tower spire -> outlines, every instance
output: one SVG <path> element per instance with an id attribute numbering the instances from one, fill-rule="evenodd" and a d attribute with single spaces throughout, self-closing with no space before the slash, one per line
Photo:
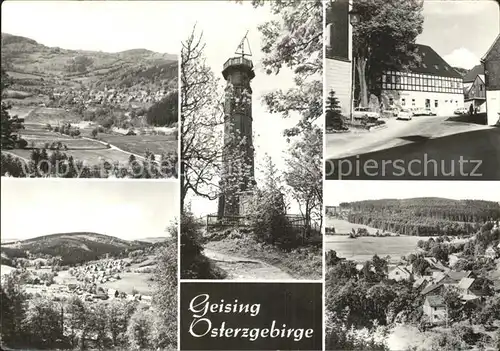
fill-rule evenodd
<path id="1" fill-rule="evenodd" d="M 247 29 L 247 31 L 245 35 L 242 39 L 236 50 L 235 54 L 239 55 L 244 58 L 246 56 L 252 56 L 252 54 L 248 38 L 247 36 L 249 31 Z M 245 51 L 245 47 L 246 45 L 248 49 L 248 52 Z"/>

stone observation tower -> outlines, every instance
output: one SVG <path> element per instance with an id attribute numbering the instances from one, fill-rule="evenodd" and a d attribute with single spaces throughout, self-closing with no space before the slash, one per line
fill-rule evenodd
<path id="1" fill-rule="evenodd" d="M 226 82 L 224 105 L 224 136 L 223 169 L 221 177 L 222 194 L 219 199 L 218 212 L 218 217 L 231 216 L 244 216 L 246 199 L 250 195 L 249 191 L 254 182 L 254 151 L 252 137 L 252 91 L 250 83 L 255 76 L 252 61 L 245 56 L 251 56 L 250 48 L 246 34 L 237 49 L 234 57 L 229 58 L 223 65 L 222 74 Z M 246 45 L 248 50 L 244 51 Z"/>

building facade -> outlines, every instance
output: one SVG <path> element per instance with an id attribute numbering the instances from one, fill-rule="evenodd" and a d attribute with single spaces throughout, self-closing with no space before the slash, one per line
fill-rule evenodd
<path id="1" fill-rule="evenodd" d="M 448 312 L 446 304 L 443 298 L 439 295 L 432 295 L 426 297 L 423 308 L 423 312 L 427 317 L 430 323 L 435 324 L 443 324 L 447 322 Z"/>
<path id="2" fill-rule="evenodd" d="M 484 66 L 486 93 L 487 125 L 494 125 L 500 122 L 500 34 L 499 34 L 493 44 L 485 55 L 481 61 Z"/>
<path id="3" fill-rule="evenodd" d="M 413 279 L 413 275 L 411 269 L 411 267 L 398 266 L 390 271 L 389 270 L 388 279 L 398 281 L 406 280 L 410 280 Z"/>
<path id="4" fill-rule="evenodd" d="M 474 111 L 480 113 L 486 113 L 486 99 L 485 76 L 481 74 L 477 75 L 473 82 L 468 87 L 464 87 L 464 107 L 469 111 Z"/>
<path id="5" fill-rule="evenodd" d="M 341 112 L 345 117 L 351 115 L 352 101 L 352 84 L 353 80 L 352 57 L 352 27 L 349 22 L 349 15 L 350 5 L 348 0 L 331 0 L 329 9 L 326 16 L 325 43 L 326 48 L 325 71 L 325 88 L 324 92 L 325 96 L 329 95 L 330 91 L 334 91 L 339 101 Z"/>
<path id="6" fill-rule="evenodd" d="M 430 110 L 438 116 L 449 116 L 453 115 L 456 109 L 464 106 L 463 84 L 461 75 L 447 63 L 431 48 L 425 45 L 415 44 L 417 53 L 421 57 L 421 62 L 413 67 L 406 70 L 386 71 L 379 80 L 381 91 L 381 101 L 385 108 L 395 107 L 400 108 L 417 108 Z"/>

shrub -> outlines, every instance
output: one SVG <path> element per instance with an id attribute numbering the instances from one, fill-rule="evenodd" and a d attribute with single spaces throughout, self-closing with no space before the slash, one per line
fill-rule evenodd
<path id="1" fill-rule="evenodd" d="M 201 225 L 195 218 L 192 213 L 185 211 L 181 216 L 181 277 L 184 279 L 221 279 L 225 278 L 227 274 L 222 270 L 214 265 L 203 253 Z"/>

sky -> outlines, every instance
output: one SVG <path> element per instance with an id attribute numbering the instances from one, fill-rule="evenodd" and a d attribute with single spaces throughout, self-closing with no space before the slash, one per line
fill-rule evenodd
<path id="1" fill-rule="evenodd" d="M 324 196 L 325 206 L 337 206 L 343 202 L 348 202 L 379 199 L 400 199 L 422 197 L 439 197 L 458 200 L 465 199 L 495 201 L 500 203 L 500 194 L 492 190 L 498 188 L 498 182 L 481 181 L 477 182 L 463 181 L 382 181 L 382 185 L 380 181 L 327 181 L 324 185 Z"/>
<path id="2" fill-rule="evenodd" d="M 424 0 L 423 14 L 424 18 L 423 32 L 417 39 L 417 43 L 429 45 L 452 66 L 470 69 L 474 66 L 480 64 L 481 59 L 493 43 L 500 31 L 500 7 L 496 1 L 492 0 Z"/>
<path id="3" fill-rule="evenodd" d="M 178 215 L 179 207 L 178 182 L 149 180 L 145 181 L 128 180 L 112 181 L 107 180 L 35 179 L 1 178 L 1 238 L 18 239 L 25 239 L 49 234 L 86 231 L 109 235 L 128 240 L 150 237 L 167 237 L 166 229 Z"/>
<path id="4" fill-rule="evenodd" d="M 178 54 L 180 49 L 180 40 L 177 29 L 183 21 L 176 8 L 178 3 L 166 1 L 8 1 L 2 2 L 2 19 L 1 30 L 6 33 L 28 37 L 48 46 L 56 46 L 66 49 L 75 49 L 111 52 L 116 52 L 138 48 L 142 48 L 163 53 Z"/>
<path id="5" fill-rule="evenodd" d="M 267 6 L 255 9 L 248 3 L 238 4 L 232 1 L 206 2 L 187 1 L 178 6 L 185 8 L 180 12 L 186 14 L 180 30 L 183 38 L 187 38 L 191 32 L 195 23 L 198 30 L 203 31 L 203 36 L 206 43 L 205 53 L 208 64 L 220 79 L 223 88 L 224 81 L 221 73 L 223 65 L 227 59 L 233 56 L 239 44 L 247 31 L 256 77 L 252 80 L 251 85 L 253 92 L 252 108 L 256 170 L 257 183 L 261 174 L 257 166 L 266 153 L 272 158 L 279 170 L 284 170 L 284 163 L 283 152 L 287 150 L 288 145 L 282 133 L 284 129 L 291 127 L 297 122 L 297 118 L 285 119 L 278 115 L 268 113 L 260 100 L 264 93 L 280 88 L 285 90 L 293 86 L 293 73 L 288 70 L 282 70 L 279 75 L 266 75 L 260 62 L 264 56 L 260 53 L 261 39 L 257 26 L 273 18 Z M 198 198 L 191 198 L 191 210 L 199 216 L 217 211 L 217 202 Z M 298 213 L 297 203 L 292 202 L 290 213 Z"/>

